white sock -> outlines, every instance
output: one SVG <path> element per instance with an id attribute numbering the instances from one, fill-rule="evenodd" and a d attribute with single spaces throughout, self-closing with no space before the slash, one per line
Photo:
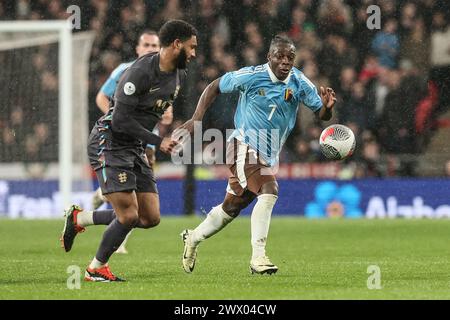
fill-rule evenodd
<path id="1" fill-rule="evenodd" d="M 77 224 L 83 227 L 94 225 L 93 216 L 93 211 L 82 211 L 78 213 L 77 218 Z"/>
<path id="2" fill-rule="evenodd" d="M 272 211 L 278 197 L 272 194 L 263 194 L 258 197 L 256 205 L 255 205 L 251 215 L 251 234 L 252 254 L 252 258 L 260 257 L 261 256 L 265 256 L 265 248 L 267 240 Z"/>
<path id="3" fill-rule="evenodd" d="M 235 219 L 222 210 L 222 203 L 219 206 L 213 207 L 209 213 L 204 221 L 194 229 L 192 234 L 190 238 L 191 244 L 196 246 L 202 241 L 210 237 L 218 232 L 226 226 L 230 222 Z"/>
<path id="4" fill-rule="evenodd" d="M 103 267 L 106 264 L 103 264 L 103 263 L 99 261 L 94 257 L 92 261 L 89 266 L 90 269 L 95 269 Z"/>

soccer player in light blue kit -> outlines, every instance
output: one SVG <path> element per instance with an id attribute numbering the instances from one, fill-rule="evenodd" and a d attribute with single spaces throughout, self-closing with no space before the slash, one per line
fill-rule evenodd
<path id="1" fill-rule="evenodd" d="M 278 155 L 284 143 L 295 125 L 298 107 L 301 102 L 322 120 L 329 121 L 332 116 L 332 109 L 336 101 L 333 89 L 320 87 L 320 93 L 301 71 L 294 67 L 296 48 L 291 40 L 283 36 L 276 36 L 271 43 L 268 55 L 268 63 L 227 73 L 214 81 L 206 88 L 200 98 L 194 116 L 179 128 L 192 133 L 195 121 L 201 121 L 207 109 L 219 94 L 238 91 L 240 95 L 237 110 L 234 117 L 235 129 L 228 142 L 227 151 L 227 163 L 233 175 L 229 178 L 226 196 L 223 202 L 211 210 L 204 221 L 193 230 L 184 230 L 181 235 L 184 242 L 184 249 L 182 262 L 184 270 L 189 273 L 194 269 L 199 244 L 222 229 L 257 197 L 257 202 L 251 214 L 251 235 L 252 255 L 250 263 L 250 272 L 260 274 L 271 274 L 277 272 L 278 267 L 271 262 L 265 251 L 272 211 L 278 197 L 278 185 L 272 169 L 278 162 Z"/>

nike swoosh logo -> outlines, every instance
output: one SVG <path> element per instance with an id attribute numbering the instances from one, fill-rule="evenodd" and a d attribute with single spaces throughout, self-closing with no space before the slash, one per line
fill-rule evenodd
<path id="1" fill-rule="evenodd" d="M 158 87 L 156 88 L 152 88 L 149 90 L 149 94 L 150 93 L 160 90 L 160 88 Z"/>

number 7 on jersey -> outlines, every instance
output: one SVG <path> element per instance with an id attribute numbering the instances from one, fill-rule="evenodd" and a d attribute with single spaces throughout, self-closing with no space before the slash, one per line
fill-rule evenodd
<path id="1" fill-rule="evenodd" d="M 272 109 L 268 117 L 268 121 L 270 121 L 277 107 L 277 105 L 273 104 L 272 104 L 268 106 L 270 107 L 268 108 L 272 108 Z"/>

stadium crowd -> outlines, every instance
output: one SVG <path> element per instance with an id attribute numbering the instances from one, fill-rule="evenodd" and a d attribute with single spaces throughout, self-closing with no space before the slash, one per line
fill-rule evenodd
<path id="1" fill-rule="evenodd" d="M 17 19 L 63 19 L 69 17 L 66 8 L 74 3 L 81 7 L 81 30 L 94 30 L 96 34 L 90 66 L 90 128 L 101 113 L 95 105 L 95 95 L 108 76 L 120 62 L 133 60 L 135 56 L 134 48 L 139 32 L 145 29 L 157 30 L 168 19 L 183 19 L 195 25 L 199 32 L 197 59 L 189 67 L 189 81 L 179 108 L 175 108 L 175 120 L 171 127 L 162 128 L 162 134 L 167 134 L 192 114 L 199 96 L 208 83 L 224 73 L 244 66 L 265 63 L 270 39 L 278 33 L 288 34 L 297 45 L 297 65 L 314 84 L 333 87 L 339 97 L 333 122 L 345 124 L 352 128 L 357 138 L 357 151 L 346 166 L 349 177 L 415 175 L 414 164 L 409 159 L 424 151 L 431 136 L 436 129 L 436 119 L 449 109 L 450 75 L 450 6 L 447 0 L 316 0 L 200 0 L 196 1 L 172 0 L 86 0 L 82 1 L 46 0 L 5 0 L 0 3 L 0 20 Z M 318 144 L 318 138 L 323 127 L 308 112 L 301 112 L 298 123 L 281 156 L 281 162 L 308 162 L 323 161 Z M 230 109 L 234 109 L 237 96 L 227 95 L 217 100 L 207 115 L 207 127 L 231 128 L 233 124 Z M 15 137 L 9 133 L 21 121 L 23 109 L 19 108 L 0 115 L 0 125 L 2 146 L 13 145 Z M 25 148 L 51 145 L 46 123 L 36 123 L 25 137 Z M 367 27 L 368 5 L 378 5 L 381 10 L 381 28 L 372 30 Z M 51 91 L 57 80 L 54 72 L 41 72 L 41 79 Z M 0 161 L 14 161 L 14 148 L 8 154 L 1 150 Z M 44 154 L 49 152 L 43 149 L 25 151 Z M 44 140 L 41 144 L 32 142 Z"/>

